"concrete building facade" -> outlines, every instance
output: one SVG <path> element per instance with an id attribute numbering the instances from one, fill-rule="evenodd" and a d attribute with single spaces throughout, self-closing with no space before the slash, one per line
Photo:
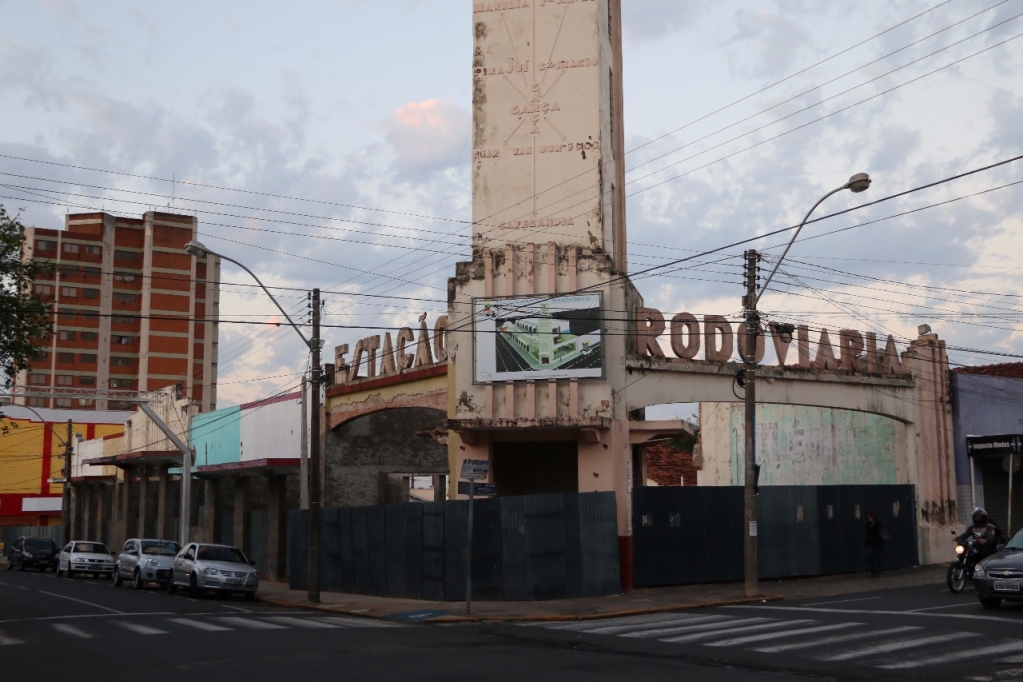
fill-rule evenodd
<path id="1" fill-rule="evenodd" d="M 16 399 L 32 406 L 72 409 L 133 409 L 130 404 L 108 398 L 101 392 L 123 390 L 153 391 L 177 384 L 206 411 L 216 407 L 216 378 L 219 302 L 219 258 L 194 259 L 183 252 L 185 242 L 197 238 L 197 220 L 192 216 L 149 211 L 140 218 L 126 218 L 103 213 L 68 214 L 63 230 L 28 227 L 24 258 L 55 264 L 54 275 L 37 280 L 35 294 L 54 306 L 54 335 L 27 368 L 16 376 L 16 385 L 48 395 Z"/>

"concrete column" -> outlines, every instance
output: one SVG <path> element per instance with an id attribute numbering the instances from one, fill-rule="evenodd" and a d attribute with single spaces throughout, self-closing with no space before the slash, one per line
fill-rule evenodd
<path id="1" fill-rule="evenodd" d="M 156 537 L 161 538 L 173 538 L 177 536 L 173 531 L 168 532 L 169 517 L 167 503 L 168 481 L 168 465 L 162 463 L 158 468 L 157 513 L 157 520 L 155 532 Z"/>
<path id="2" fill-rule="evenodd" d="M 447 475 L 436 475 L 433 477 L 434 489 L 434 502 L 442 502 L 446 500 L 447 488 Z"/>
<path id="3" fill-rule="evenodd" d="M 142 465 L 138 468 L 140 473 L 138 487 L 139 491 L 138 500 L 138 537 L 148 537 L 148 526 L 146 522 L 147 506 L 147 494 L 149 474 L 149 470 L 146 465 Z"/>
<path id="4" fill-rule="evenodd" d="M 81 492 L 82 500 L 81 532 L 80 537 L 87 539 L 92 539 L 97 538 L 90 531 L 90 524 L 92 516 L 92 500 L 94 488 L 91 484 L 78 485 L 78 487 Z"/>
<path id="5" fill-rule="evenodd" d="M 205 542 L 218 543 L 221 541 L 220 527 L 220 508 L 218 496 L 219 490 L 219 479 L 209 479 L 204 482 L 204 504 L 203 535 Z"/>
<path id="6" fill-rule="evenodd" d="M 132 487 L 131 479 L 133 471 L 133 467 L 126 467 L 124 471 L 124 479 L 121 485 L 121 493 L 120 497 L 121 507 L 121 518 L 118 525 L 120 530 L 119 544 L 123 544 L 127 539 L 134 536 L 136 524 L 132 514 L 133 508 L 133 498 L 138 497 L 132 494 Z"/>
<path id="7" fill-rule="evenodd" d="M 286 476 L 267 476 L 268 495 L 267 579 L 274 581 L 284 580 L 286 564 L 287 541 Z"/>
<path id="8" fill-rule="evenodd" d="M 250 487 L 250 479 L 246 477 L 240 477 L 235 480 L 234 503 L 234 545 L 239 548 L 248 556 L 251 549 L 251 521 L 249 497 Z"/>
<path id="9" fill-rule="evenodd" d="M 104 511 L 107 486 L 105 483 L 101 483 L 95 488 L 96 497 L 95 504 L 96 510 L 95 533 L 96 539 L 107 544 L 113 552 L 120 548 L 115 548 L 112 544 L 112 538 L 108 537 L 104 528 L 104 524 L 106 520 Z"/>
<path id="10" fill-rule="evenodd" d="M 78 521 L 81 515 L 78 511 L 79 502 L 79 486 L 71 486 L 69 481 L 64 484 L 70 486 L 69 501 L 69 508 L 64 510 L 62 514 L 67 514 L 70 520 L 68 527 L 71 536 L 65 540 L 82 539 L 78 534 Z"/>

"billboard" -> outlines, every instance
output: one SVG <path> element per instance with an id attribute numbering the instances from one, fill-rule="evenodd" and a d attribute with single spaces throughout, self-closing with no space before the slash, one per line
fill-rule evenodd
<path id="1" fill-rule="evenodd" d="M 601 378 L 603 374 L 603 360 L 601 298 L 599 292 L 558 296 L 542 296 L 507 298 L 482 298 L 473 300 L 474 342 L 474 381 L 479 382 L 584 378 Z"/>

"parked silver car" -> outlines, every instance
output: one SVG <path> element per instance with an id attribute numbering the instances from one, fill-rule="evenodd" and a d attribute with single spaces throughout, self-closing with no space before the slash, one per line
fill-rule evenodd
<path id="1" fill-rule="evenodd" d="M 166 587 L 171 594 L 179 587 L 188 588 L 192 597 L 197 596 L 203 591 L 230 592 L 241 593 L 248 599 L 254 598 L 258 587 L 258 576 L 254 561 L 250 561 L 238 548 L 225 545 L 198 543 L 191 543 L 183 548 L 174 559 L 171 580 Z"/>
<path id="2" fill-rule="evenodd" d="M 177 542 L 167 540 L 134 538 L 126 541 L 115 563 L 113 586 L 118 587 L 126 580 L 131 580 L 135 589 L 141 589 L 147 582 L 158 582 L 163 588 L 169 583 L 174 559 L 181 548 Z"/>
<path id="3" fill-rule="evenodd" d="M 69 578 L 73 578 L 75 574 L 84 573 L 110 578 L 113 574 L 114 566 L 114 559 L 109 550 L 103 543 L 92 541 L 72 541 L 63 548 L 58 556 L 57 576 L 63 575 Z"/>

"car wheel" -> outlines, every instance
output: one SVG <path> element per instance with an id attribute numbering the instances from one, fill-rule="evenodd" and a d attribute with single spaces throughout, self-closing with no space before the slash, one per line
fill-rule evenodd
<path id="1" fill-rule="evenodd" d="M 981 604 L 985 608 L 990 609 L 994 609 L 999 607 L 1002 601 L 1002 599 L 994 597 L 978 597 Z"/>
<path id="2" fill-rule="evenodd" d="M 197 575 L 193 572 L 190 577 L 189 590 L 190 596 L 194 598 L 198 597 L 200 593 L 198 583 Z"/>
<path id="3" fill-rule="evenodd" d="M 947 585 L 950 591 L 957 594 L 962 592 L 965 586 L 966 578 L 964 567 L 957 563 L 950 566 L 947 573 Z"/>
<path id="4" fill-rule="evenodd" d="M 123 583 L 123 579 L 121 575 L 119 567 L 116 565 L 113 574 L 113 581 L 112 586 L 116 588 L 116 587 L 120 587 Z"/>
<path id="5" fill-rule="evenodd" d="M 51 571 L 56 573 L 58 570 L 58 564 L 56 563 L 54 563 L 51 568 Z"/>
<path id="6" fill-rule="evenodd" d="M 21 561 L 19 564 L 19 571 L 24 572 L 26 569 L 24 561 Z"/>
<path id="7" fill-rule="evenodd" d="M 140 570 L 136 569 L 134 572 L 134 581 L 133 585 L 134 589 L 139 590 L 143 589 L 144 585 L 141 574 Z"/>

